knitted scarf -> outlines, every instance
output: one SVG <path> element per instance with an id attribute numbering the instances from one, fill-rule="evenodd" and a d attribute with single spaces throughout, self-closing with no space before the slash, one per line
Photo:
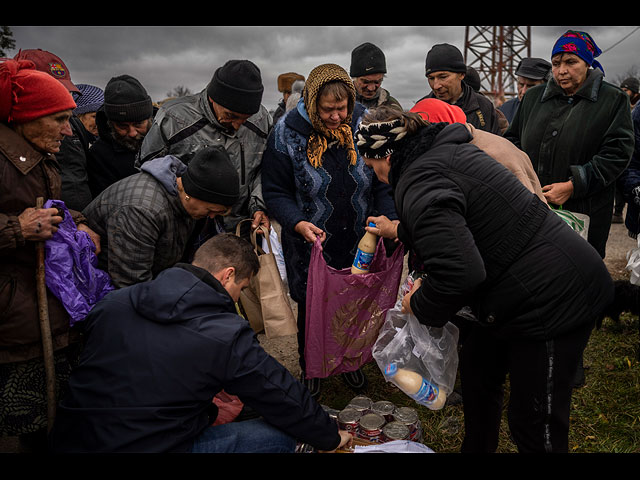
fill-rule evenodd
<path id="1" fill-rule="evenodd" d="M 329 142 L 337 141 L 340 146 L 347 149 L 348 158 L 351 165 L 355 165 L 357 161 L 357 153 L 354 146 L 353 135 L 350 125 L 351 121 L 352 109 L 348 112 L 347 118 L 337 129 L 327 129 L 317 112 L 318 93 L 325 84 L 334 81 L 341 81 L 348 87 L 350 94 L 350 106 L 355 103 L 355 89 L 351 79 L 343 68 L 334 64 L 323 64 L 312 70 L 305 84 L 303 95 L 305 106 L 314 130 L 309 139 L 307 147 L 307 155 L 311 164 L 316 168 L 322 165 L 322 157 L 328 146 Z"/>
<path id="2" fill-rule="evenodd" d="M 383 158 L 390 155 L 390 163 L 389 182 L 394 190 L 404 171 L 419 157 L 425 152 L 429 150 L 438 133 L 447 126 L 446 122 L 430 124 L 420 129 L 415 135 L 407 136 L 406 127 L 402 118 L 393 120 L 360 125 L 356 134 L 358 148 L 362 156 L 368 158 Z"/>

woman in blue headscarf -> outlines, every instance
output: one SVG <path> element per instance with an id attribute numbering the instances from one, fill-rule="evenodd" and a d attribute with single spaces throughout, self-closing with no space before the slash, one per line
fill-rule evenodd
<path id="1" fill-rule="evenodd" d="M 633 132 L 628 97 L 620 88 L 604 81 L 604 67 L 595 59 L 602 53 L 589 33 L 569 30 L 557 40 L 551 53 L 552 77 L 546 83 L 528 90 L 505 136 L 529 155 L 538 176 L 548 203 L 555 207 L 561 206 L 565 209 L 590 215 L 589 240 L 604 259 L 606 243 L 610 228 L 614 201 L 615 181 L 629 163 L 634 144 Z"/>
<path id="2" fill-rule="evenodd" d="M 586 214 L 590 217 L 588 240 L 604 259 L 613 211 L 616 179 L 621 175 L 629 163 L 634 146 L 634 137 L 628 97 L 620 88 L 604 81 L 604 68 L 596 59 L 602 52 L 587 32 L 569 30 L 557 40 L 551 53 L 552 76 L 546 83 L 527 90 L 518 111 L 504 136 L 528 154 L 541 183 L 543 192 L 550 206 Z M 573 384 L 578 387 L 584 384 L 584 370 L 581 362 Z"/>

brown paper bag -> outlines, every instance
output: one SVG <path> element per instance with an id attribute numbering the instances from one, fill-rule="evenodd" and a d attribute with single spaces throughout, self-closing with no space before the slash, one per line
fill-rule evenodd
<path id="1" fill-rule="evenodd" d="M 249 286 L 242 291 L 239 302 L 246 315 L 247 319 L 254 330 L 259 334 L 263 329 L 267 338 L 274 338 L 297 333 L 297 322 L 283 284 L 275 257 L 272 251 L 269 233 L 265 227 L 259 227 L 268 243 L 269 253 L 266 253 L 258 243 L 257 238 L 257 229 L 251 232 L 251 241 L 260 263 L 260 270 L 252 279 Z M 240 235 L 240 223 L 236 230 L 236 234 Z"/>

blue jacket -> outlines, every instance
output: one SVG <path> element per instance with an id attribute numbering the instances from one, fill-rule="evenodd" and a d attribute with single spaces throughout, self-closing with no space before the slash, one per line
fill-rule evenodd
<path id="1" fill-rule="evenodd" d="M 397 219 L 389 186 L 378 181 L 373 169 L 367 166 L 359 155 L 356 165 L 349 165 L 347 150 L 336 145 L 325 150 L 322 166 L 314 169 L 307 157 L 307 144 L 313 129 L 304 107 L 304 102 L 300 101 L 297 108 L 288 112 L 276 125 L 270 135 L 262 161 L 262 188 L 267 210 L 282 226 L 281 237 L 291 296 L 297 302 L 304 301 L 306 294 L 307 275 L 312 245 L 304 240 L 293 228 L 300 221 L 309 221 L 327 233 L 327 238 L 323 245 L 323 254 L 329 266 L 340 269 L 350 266 L 354 258 L 359 240 L 364 235 L 367 216 L 382 214 L 392 219 Z M 352 117 L 351 127 L 354 133 L 365 110 L 364 106 L 356 102 Z"/>
<path id="2" fill-rule="evenodd" d="M 321 449 L 335 449 L 340 441 L 336 424 L 303 386 L 280 364 L 262 349 L 248 323 L 236 314 L 234 302 L 215 278 L 204 270 L 187 264 L 180 264 L 161 273 L 156 279 L 112 292 L 97 304 L 86 319 L 86 344 L 78 366 L 71 374 L 68 392 L 60 404 L 51 438 L 52 448 L 58 452 L 174 452 L 189 451 L 194 439 L 215 420 L 217 410 L 211 399 L 221 390 L 237 396 L 270 423 L 299 440 Z"/>

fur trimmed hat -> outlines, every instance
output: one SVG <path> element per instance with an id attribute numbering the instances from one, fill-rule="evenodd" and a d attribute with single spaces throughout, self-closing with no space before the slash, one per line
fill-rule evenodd
<path id="1" fill-rule="evenodd" d="M 296 81 L 300 81 L 304 82 L 305 78 L 304 76 L 294 72 L 282 73 L 284 74 L 279 75 L 277 79 L 278 91 L 282 93 L 291 93 L 293 85 Z"/>

